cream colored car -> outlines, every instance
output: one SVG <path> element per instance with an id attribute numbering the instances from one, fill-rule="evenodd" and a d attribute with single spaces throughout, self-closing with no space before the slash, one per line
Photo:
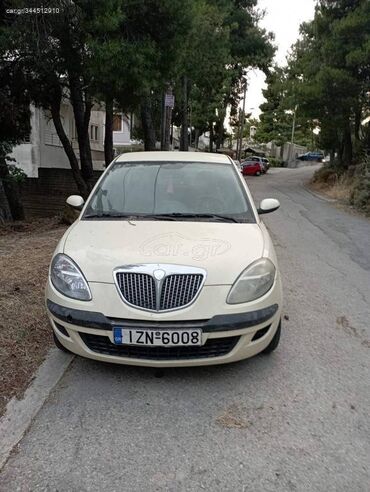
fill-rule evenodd
<path id="1" fill-rule="evenodd" d="M 67 203 L 81 212 L 79 217 L 63 236 L 56 249 L 51 263 L 46 290 L 46 304 L 56 344 L 60 348 L 88 358 L 115 363 L 158 367 L 207 365 L 233 362 L 264 352 L 271 352 L 278 345 L 281 328 L 282 291 L 280 274 L 272 241 L 259 215 L 278 209 L 279 201 L 265 198 L 256 209 L 249 190 L 236 165 L 228 156 L 208 153 L 176 152 L 141 152 L 121 155 L 113 161 L 99 180 L 86 203 L 78 196 L 69 196 Z"/>

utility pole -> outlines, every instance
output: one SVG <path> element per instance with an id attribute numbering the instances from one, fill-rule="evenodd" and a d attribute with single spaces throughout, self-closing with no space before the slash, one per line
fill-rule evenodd
<path id="1" fill-rule="evenodd" d="M 189 103 L 189 133 L 190 131 L 189 138 L 189 146 L 192 147 L 192 105 L 190 101 Z"/>
<path id="2" fill-rule="evenodd" d="M 165 129 L 166 111 L 165 100 L 166 94 L 166 90 L 164 90 L 162 94 L 162 105 L 161 103 L 162 108 L 161 113 L 161 124 L 160 128 L 161 138 L 161 147 L 160 145 L 161 150 L 163 150 L 165 137 Z"/>
<path id="3" fill-rule="evenodd" d="M 188 151 L 189 144 L 188 127 L 188 80 L 186 74 L 183 77 L 183 90 L 182 113 L 181 131 L 180 136 L 180 151 Z"/>
<path id="4" fill-rule="evenodd" d="M 174 97 L 172 91 L 172 87 L 169 85 L 166 91 L 163 96 L 162 111 L 161 137 L 161 150 L 169 151 L 170 147 L 170 131 L 172 115 L 172 109 L 174 106 Z"/>
<path id="5" fill-rule="evenodd" d="M 239 107 L 238 122 L 238 123 L 236 135 L 237 139 L 236 146 L 236 159 L 239 160 L 239 150 L 240 136 L 241 122 L 241 118 L 242 112 L 241 114 L 241 110 Z"/>
<path id="6" fill-rule="evenodd" d="M 298 106 L 299 105 L 296 105 L 293 114 L 293 118 L 292 129 L 291 140 L 292 146 L 294 143 L 295 126 L 296 124 L 296 113 Z"/>
<path id="7" fill-rule="evenodd" d="M 296 105 L 293 112 L 292 132 L 291 135 L 291 144 L 290 159 L 288 160 L 292 160 L 292 156 L 294 149 L 294 138 L 295 134 L 296 116 L 296 112 L 298 108 L 298 105 Z"/>

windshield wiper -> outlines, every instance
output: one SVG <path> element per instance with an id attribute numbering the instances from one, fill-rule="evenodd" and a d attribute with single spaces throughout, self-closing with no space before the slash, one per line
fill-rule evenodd
<path id="1" fill-rule="evenodd" d="M 216 214 L 206 213 L 179 213 L 175 212 L 171 213 L 155 214 L 144 214 L 140 215 L 120 213 L 116 212 L 99 212 L 95 213 L 84 215 L 83 219 L 94 219 L 117 218 L 126 218 L 129 220 L 143 220 L 147 219 L 154 220 L 166 220 L 175 221 L 178 219 L 190 219 L 194 218 L 205 219 L 216 219 L 220 221 L 239 223 L 239 221 L 233 217 Z"/>
<path id="2" fill-rule="evenodd" d="M 135 219 L 138 217 L 142 217 L 140 216 L 136 216 L 136 215 L 120 213 L 110 212 L 96 212 L 98 213 L 93 213 L 84 215 L 82 219 L 99 218 L 122 218 Z"/>
<path id="3" fill-rule="evenodd" d="M 216 219 L 230 222 L 239 223 L 239 221 L 233 217 L 218 214 L 204 213 L 179 213 L 175 212 L 173 213 L 158 214 L 148 215 L 144 216 L 146 217 L 156 219 L 174 220 L 183 218 L 186 219 L 196 218 L 205 219 Z"/>

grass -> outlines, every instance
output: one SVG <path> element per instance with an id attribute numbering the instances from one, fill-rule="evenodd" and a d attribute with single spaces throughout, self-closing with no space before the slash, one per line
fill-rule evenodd
<path id="1" fill-rule="evenodd" d="M 312 186 L 318 191 L 323 192 L 331 198 L 349 203 L 351 195 L 353 191 L 354 186 L 353 179 L 348 177 L 345 175 L 339 175 L 332 178 L 329 182 L 321 181 L 313 181 Z"/>
<path id="2" fill-rule="evenodd" d="M 34 372 L 43 360 L 52 343 L 51 332 L 45 310 L 44 303 L 44 288 L 47 277 L 48 267 L 52 253 L 66 228 L 57 218 L 35 220 L 31 222 L 20 222 L 0 227 L 0 380 L 0 415 L 4 412 L 7 402 L 14 396 L 21 396 L 33 377 Z"/>

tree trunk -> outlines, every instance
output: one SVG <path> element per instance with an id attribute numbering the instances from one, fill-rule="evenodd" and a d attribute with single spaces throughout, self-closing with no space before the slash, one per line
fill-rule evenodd
<path id="1" fill-rule="evenodd" d="M 3 177 L 7 174 L 3 167 L 6 167 L 5 159 L 2 156 L 0 159 L 0 223 L 14 220 L 10 208 L 9 203 L 3 182 Z"/>
<path id="2" fill-rule="evenodd" d="M 25 216 L 20 194 L 19 184 L 11 178 L 7 164 L 4 155 L 0 159 L 0 181 L 2 181 L 2 187 L 5 193 L 5 196 L 7 200 L 8 206 L 6 206 L 4 196 L 0 201 L 4 203 L 4 212 L 0 215 L 8 216 L 9 221 L 9 216 L 7 208 L 9 207 L 12 220 L 24 220 Z"/>
<path id="3" fill-rule="evenodd" d="M 71 168 L 73 177 L 77 185 L 79 191 L 82 196 L 86 199 L 89 193 L 89 190 L 87 184 L 83 178 L 80 171 L 78 160 L 76 156 L 72 146 L 65 132 L 61 121 L 60 112 L 60 107 L 61 99 L 55 99 L 54 103 L 51 108 L 51 113 L 54 125 L 59 138 L 63 146 L 65 152 L 69 161 Z"/>
<path id="4" fill-rule="evenodd" d="M 218 120 L 216 126 L 216 148 L 219 149 L 224 146 L 224 122 L 226 114 L 226 110 L 222 107 L 220 109 L 219 107 Z"/>
<path id="5" fill-rule="evenodd" d="M 170 149 L 171 137 L 170 133 L 172 116 L 172 110 L 171 106 L 166 108 L 165 117 L 165 125 L 164 144 L 162 150 L 167 151 L 171 150 Z"/>
<path id="6" fill-rule="evenodd" d="M 223 123 L 219 120 L 216 125 L 216 129 L 215 127 L 216 133 L 216 150 L 220 149 L 221 145 L 222 147 L 223 131 Z"/>
<path id="7" fill-rule="evenodd" d="M 210 125 L 210 129 L 209 146 L 209 151 L 212 152 L 213 152 L 213 147 L 214 135 L 213 122 L 211 122 Z"/>
<path id="8" fill-rule="evenodd" d="M 141 114 L 142 126 L 144 137 L 144 147 L 146 151 L 151 151 L 156 150 L 156 138 L 152 115 L 150 98 L 146 97 L 143 101 L 141 105 Z"/>
<path id="9" fill-rule="evenodd" d="M 88 94 L 84 93 L 79 77 L 69 72 L 69 83 L 71 102 L 75 120 L 80 157 L 81 174 L 90 193 L 92 187 L 93 169 L 90 144 L 89 132 L 89 128 L 92 104 L 91 100 Z"/>
<path id="10" fill-rule="evenodd" d="M 199 143 L 199 134 L 200 132 L 198 128 L 195 128 L 195 142 L 194 144 L 196 149 L 198 149 Z"/>
<path id="11" fill-rule="evenodd" d="M 352 164 L 353 154 L 353 150 L 351 132 L 350 123 L 348 119 L 345 124 L 343 138 L 343 162 L 346 168 L 347 168 Z"/>
<path id="12" fill-rule="evenodd" d="M 358 106 L 355 111 L 355 115 L 354 132 L 354 137 L 356 142 L 359 142 L 361 138 L 361 134 L 360 136 L 361 130 L 361 123 L 362 107 L 360 106 Z"/>
<path id="13" fill-rule="evenodd" d="M 184 75 L 183 78 L 182 113 L 181 129 L 180 142 L 180 151 L 188 151 L 189 147 L 188 126 L 188 80 L 186 75 Z"/>
<path id="14" fill-rule="evenodd" d="M 106 96 L 105 107 L 106 112 L 105 123 L 105 127 L 104 148 L 105 162 L 106 168 L 110 164 L 114 157 L 113 144 L 113 98 L 109 95 Z"/>
<path id="15" fill-rule="evenodd" d="M 162 107 L 162 111 L 161 134 L 161 150 L 166 151 L 170 151 L 171 135 L 171 129 L 172 111 L 172 107 L 166 105 L 166 94 L 172 95 L 172 87 L 167 87 L 163 94 Z"/>

